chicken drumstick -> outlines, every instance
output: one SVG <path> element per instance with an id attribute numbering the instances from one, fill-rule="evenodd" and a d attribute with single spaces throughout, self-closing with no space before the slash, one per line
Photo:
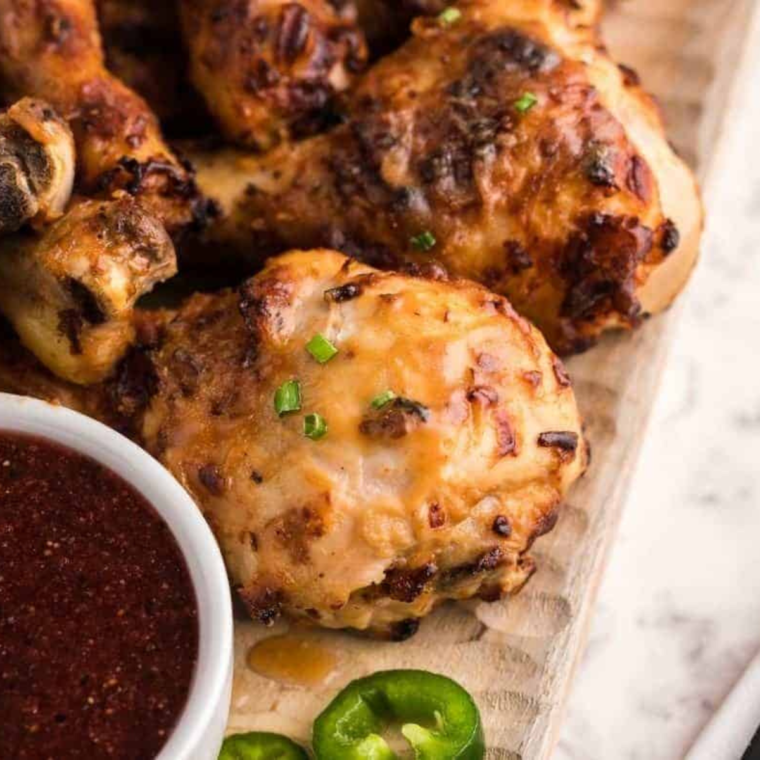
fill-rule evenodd
<path id="1" fill-rule="evenodd" d="M 701 230 L 701 208 L 692 175 L 667 144 L 657 108 L 628 72 L 620 70 L 603 51 L 593 29 L 575 24 L 563 5 L 550 0 L 468 0 L 457 5 L 453 22 L 443 24 L 440 18 L 416 19 L 413 38 L 374 66 L 350 92 L 347 121 L 326 134 L 255 157 L 226 152 L 194 155 L 201 186 L 220 201 L 225 214 L 210 234 L 217 251 L 221 243 L 254 261 L 292 246 L 306 247 L 328 244 L 382 266 L 437 261 L 457 275 L 474 279 L 507 296 L 518 311 L 535 322 L 555 349 L 567 353 L 586 349 L 605 329 L 635 326 L 644 314 L 665 309 L 685 284 L 695 259 Z"/>

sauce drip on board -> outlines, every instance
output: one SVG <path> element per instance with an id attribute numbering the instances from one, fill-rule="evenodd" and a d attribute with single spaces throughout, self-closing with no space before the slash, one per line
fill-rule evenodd
<path id="1" fill-rule="evenodd" d="M 279 636 L 274 636 L 261 640 L 251 647 L 247 655 L 247 663 L 250 669 L 262 676 L 285 683 L 310 687 L 322 686 L 337 667 L 337 658 L 318 640 L 286 634 Z"/>
<path id="2" fill-rule="evenodd" d="M 47 440 L 0 431 L 0 757 L 21 760 L 60 758 L 151 760 L 166 741 L 187 700 L 198 651 L 197 605 L 186 564 L 171 531 L 147 501 L 116 474 L 90 459 Z"/>

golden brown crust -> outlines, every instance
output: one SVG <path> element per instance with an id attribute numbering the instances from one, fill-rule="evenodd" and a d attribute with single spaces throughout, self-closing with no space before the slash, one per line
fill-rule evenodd
<path id="1" fill-rule="evenodd" d="M 351 627 L 395 635 L 444 599 L 493 598 L 516 591 L 529 577 L 533 563 L 524 554 L 534 538 L 549 527 L 567 489 L 585 468 L 586 452 L 572 389 L 539 333 L 513 311 L 505 300 L 471 283 L 375 271 L 331 251 L 296 252 L 273 260 L 237 293 L 193 296 L 166 329 L 164 342 L 152 357 L 159 381 L 142 429 L 145 444 L 193 494 L 216 532 L 233 581 L 254 616 L 267 623 L 279 614 L 312 619 L 327 627 Z M 292 377 L 300 381 L 303 411 L 279 418 L 272 403 L 278 386 Z M 319 331 L 340 350 L 328 364 L 318 364 L 305 349 L 306 344 Z M 318 442 L 303 436 L 304 413 L 318 412 L 327 420 L 328 434 Z M 380 409 L 372 407 L 373 398 L 389 388 L 398 396 Z"/>
<path id="2" fill-rule="evenodd" d="M 298 146 L 279 149 L 257 161 L 243 159 L 238 170 L 219 155 L 199 160 L 200 182 L 219 198 L 227 214 L 215 235 L 256 257 L 292 246 L 328 244 L 382 265 L 435 260 L 457 275 L 475 279 L 508 296 L 519 312 L 534 320 L 557 350 L 571 352 L 588 348 L 605 328 L 636 326 L 643 312 L 662 309 L 681 288 L 695 255 L 701 220 L 698 198 L 688 171 L 667 146 L 655 108 L 598 49 L 592 28 L 569 25 L 567 12 L 549 3 L 471 1 L 458 4 L 463 17 L 446 27 L 436 19 L 417 19 L 414 38 L 375 66 L 350 94 L 348 123 Z M 665 280 L 661 295 L 642 301 L 647 278 L 668 259 L 678 261 L 679 272 Z M 436 243 L 428 250 L 416 250 L 415 237 L 429 231 Z M 680 193 L 670 192 L 675 176 Z"/>
<path id="3" fill-rule="evenodd" d="M 316 131 L 329 116 L 328 107 L 333 96 L 346 88 L 365 62 L 366 52 L 362 35 L 351 22 L 340 17 L 327 0 L 301 0 L 294 2 L 279 0 L 182 0 L 180 7 L 184 34 L 189 52 L 191 77 L 226 137 L 239 144 L 261 149 L 268 149 L 283 139 L 302 136 Z"/>
<path id="4" fill-rule="evenodd" d="M 205 208 L 196 191 L 191 174 L 176 158 L 163 140 L 157 120 L 144 101 L 105 69 L 93 0 L 1 0 L 0 5 L 0 69 L 5 97 L 12 100 L 28 95 L 45 99 L 70 123 L 76 141 L 79 190 L 85 194 L 107 195 L 122 189 L 138 197 L 174 232 L 195 223 Z"/>

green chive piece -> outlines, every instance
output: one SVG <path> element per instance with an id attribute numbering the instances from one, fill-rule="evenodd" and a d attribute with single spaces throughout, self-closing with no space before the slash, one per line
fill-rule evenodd
<path id="1" fill-rule="evenodd" d="M 312 413 L 304 416 L 303 427 L 303 432 L 305 436 L 313 440 L 317 440 L 326 435 L 328 428 L 325 420 L 319 413 Z"/>
<path id="2" fill-rule="evenodd" d="M 299 380 L 288 380 L 277 389 L 274 399 L 274 408 L 279 417 L 291 412 L 297 411 L 301 409 L 301 392 Z"/>
<path id="3" fill-rule="evenodd" d="M 316 333 L 306 345 L 306 349 L 313 358 L 322 365 L 329 361 L 338 353 L 338 349 L 326 338 L 320 333 Z"/>
<path id="4" fill-rule="evenodd" d="M 461 12 L 458 8 L 448 7 L 439 14 L 438 19 L 441 26 L 449 26 L 457 22 L 461 17 Z"/>
<path id="5" fill-rule="evenodd" d="M 430 251 L 436 244 L 436 239 L 432 232 L 426 230 L 419 234 L 412 237 L 410 241 L 413 248 L 425 252 Z"/>
<path id="6" fill-rule="evenodd" d="M 534 107 L 538 102 L 536 95 L 530 92 L 525 92 L 519 99 L 515 101 L 514 106 L 520 113 L 526 113 Z"/>
<path id="7" fill-rule="evenodd" d="M 382 393 L 374 397 L 371 402 L 371 406 L 375 409 L 380 409 L 396 398 L 396 394 L 391 390 L 387 390 Z"/>

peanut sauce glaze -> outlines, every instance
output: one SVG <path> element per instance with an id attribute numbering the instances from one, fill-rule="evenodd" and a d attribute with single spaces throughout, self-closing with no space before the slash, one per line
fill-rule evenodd
<path id="1" fill-rule="evenodd" d="M 137 760 L 154 758 L 166 741 L 187 700 L 198 649 L 197 606 L 187 567 L 169 528 L 141 495 L 114 473 L 89 458 L 45 440 L 0 431 L 0 757 L 21 760 L 53 760 L 114 758 Z"/>

